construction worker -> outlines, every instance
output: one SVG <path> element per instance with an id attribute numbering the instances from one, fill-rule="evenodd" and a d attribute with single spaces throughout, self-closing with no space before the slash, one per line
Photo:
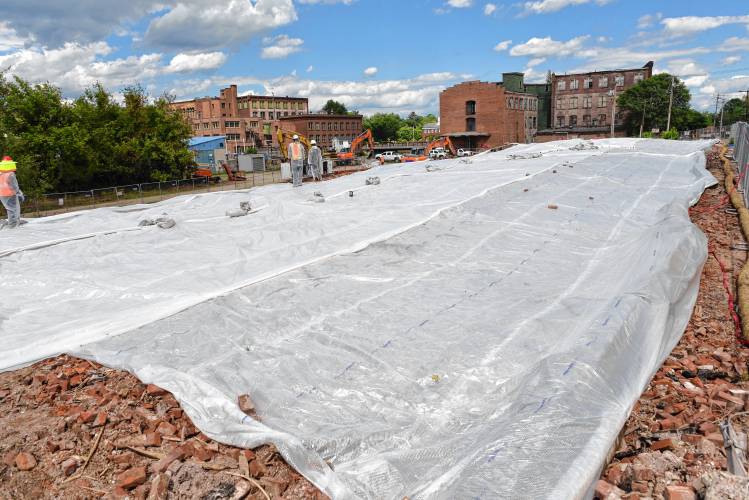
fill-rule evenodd
<path id="1" fill-rule="evenodd" d="M 308 163 L 310 167 L 310 170 L 314 180 L 321 180 L 323 172 L 323 161 L 322 152 L 316 144 L 316 140 L 311 140 L 311 145 L 308 156 Z"/>
<path id="2" fill-rule="evenodd" d="M 14 228 L 20 224 L 20 203 L 25 201 L 25 197 L 19 187 L 15 173 L 16 169 L 16 164 L 10 156 L 5 156 L 0 163 L 0 201 L 5 208 L 7 213 L 7 227 Z"/>
<path id="3" fill-rule="evenodd" d="M 302 185 L 303 170 L 306 157 L 306 151 L 304 145 L 299 141 L 299 136 L 295 134 L 293 137 L 293 142 L 288 145 L 287 151 L 290 162 L 293 186 L 297 187 Z"/>

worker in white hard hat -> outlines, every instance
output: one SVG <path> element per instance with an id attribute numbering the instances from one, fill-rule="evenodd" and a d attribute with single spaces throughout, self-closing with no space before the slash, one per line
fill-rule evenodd
<path id="1" fill-rule="evenodd" d="M 311 140 L 311 145 L 308 156 L 308 163 L 310 167 L 310 170 L 314 180 L 321 180 L 323 171 L 323 159 L 322 152 L 318 146 L 315 140 Z"/>
<path id="2" fill-rule="evenodd" d="M 292 182 L 294 187 L 302 186 L 302 181 L 305 158 L 307 157 L 304 145 L 300 141 L 299 136 L 295 134 L 293 137 L 293 142 L 290 143 L 287 148 L 287 152 L 290 163 L 292 175 Z"/>
<path id="3" fill-rule="evenodd" d="M 5 156 L 0 163 L 0 201 L 6 210 L 7 214 L 7 228 L 16 228 L 20 223 L 21 203 L 25 201 L 25 196 L 19 187 L 17 179 L 15 174 L 16 170 L 16 164 L 10 156 Z"/>

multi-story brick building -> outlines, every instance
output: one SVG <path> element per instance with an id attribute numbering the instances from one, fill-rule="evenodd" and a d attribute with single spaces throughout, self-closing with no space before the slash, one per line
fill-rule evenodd
<path id="1" fill-rule="evenodd" d="M 250 95 L 238 96 L 236 84 L 226 88 L 221 90 L 219 97 L 206 97 L 172 103 L 172 107 L 180 112 L 191 125 L 195 136 L 226 136 L 226 150 L 229 155 L 246 150 L 251 147 L 278 147 L 276 132 L 282 118 L 309 114 L 307 98 Z"/>
<path id="2" fill-rule="evenodd" d="M 359 115 L 306 114 L 308 115 L 283 116 L 280 120 L 279 125 L 282 129 L 298 133 L 311 140 L 315 139 L 321 149 L 326 150 L 333 147 L 333 139 L 337 138 L 341 141 L 351 141 L 362 132 L 363 117 Z"/>
<path id="3" fill-rule="evenodd" d="M 507 143 L 516 142 L 520 143 L 532 141 L 538 125 L 537 111 L 538 107 L 538 97 L 530 93 L 509 91 L 502 83 L 492 82 L 471 81 L 458 84 L 440 92 L 440 135 L 450 137 L 457 147 L 471 149 L 500 146 Z"/>
<path id="4" fill-rule="evenodd" d="M 524 73 L 520 72 L 503 73 L 503 78 L 502 85 L 509 91 L 536 95 L 538 100 L 537 117 L 537 130 L 541 130 L 549 127 L 551 114 L 551 83 L 524 83 Z"/>
<path id="5" fill-rule="evenodd" d="M 568 137 L 583 137 L 588 138 L 609 137 L 613 119 L 616 135 L 623 135 L 624 113 L 616 109 L 615 100 L 616 96 L 639 82 L 652 76 L 653 62 L 651 61 L 641 68 L 612 70 L 560 75 L 552 75 L 552 89 L 551 99 L 552 105 L 551 130 L 541 131 L 539 139 L 557 139 L 561 135 Z"/>

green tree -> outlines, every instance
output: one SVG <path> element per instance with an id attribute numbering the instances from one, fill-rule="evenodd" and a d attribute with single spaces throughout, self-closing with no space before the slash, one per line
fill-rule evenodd
<path id="1" fill-rule="evenodd" d="M 400 142 L 418 141 L 421 140 L 422 132 L 421 125 L 414 126 L 410 125 L 404 125 L 398 129 L 397 134 L 397 140 Z"/>
<path id="2" fill-rule="evenodd" d="M 63 191 L 86 190 L 120 184 L 138 183 L 183 177 L 194 161 L 186 146 L 191 130 L 179 114 L 169 108 L 167 95 L 151 102 L 141 87 L 127 88 L 124 94 L 125 105 L 119 105 L 101 85 L 94 85 L 72 102 L 63 99 L 60 90 L 48 84 L 32 85 L 17 77 L 9 78 L 0 73 L 0 154 L 12 155 L 19 165 L 18 176 L 25 192 L 32 194 Z"/>
<path id="3" fill-rule="evenodd" d="M 344 115 L 348 114 L 347 108 L 344 104 L 337 101 L 331 99 L 324 105 L 322 109 L 323 113 L 331 115 Z"/>
<path id="4" fill-rule="evenodd" d="M 617 104 L 619 108 L 630 112 L 627 125 L 630 132 L 635 133 L 638 129 L 647 130 L 654 128 L 665 129 L 667 124 L 670 92 L 673 78 L 673 94 L 672 121 L 675 116 L 689 111 L 690 94 L 685 84 L 676 77 L 663 73 L 644 80 L 626 90 L 617 97 Z"/>
<path id="5" fill-rule="evenodd" d="M 404 122 L 402 118 L 396 114 L 392 113 L 377 113 L 364 119 L 363 125 L 364 129 L 368 129 L 372 130 L 374 140 L 380 142 L 385 141 L 398 140 L 398 131 L 404 126 Z"/>
<path id="6" fill-rule="evenodd" d="M 733 98 L 724 103 L 722 109 L 724 126 L 726 125 L 730 125 L 738 121 L 747 121 L 747 112 L 749 104 L 745 99 Z M 718 116 L 718 120 L 720 120 L 720 116 Z"/>

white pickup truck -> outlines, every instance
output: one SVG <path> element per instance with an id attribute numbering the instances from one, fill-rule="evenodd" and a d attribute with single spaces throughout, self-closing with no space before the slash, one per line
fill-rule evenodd
<path id="1" fill-rule="evenodd" d="M 463 149 L 462 148 L 457 150 L 457 156 L 460 157 L 464 157 L 471 156 L 475 153 L 474 152 L 469 150 Z"/>
<path id="2" fill-rule="evenodd" d="M 381 160 L 385 162 L 399 162 L 403 160 L 403 155 L 393 151 L 386 151 L 386 152 L 379 154 L 375 156 L 376 159 Z"/>
<path id="3" fill-rule="evenodd" d="M 448 154 L 446 150 L 445 149 L 441 147 L 437 147 L 437 148 L 432 149 L 429 154 L 429 158 L 434 160 L 439 159 L 443 159 L 447 158 Z"/>

